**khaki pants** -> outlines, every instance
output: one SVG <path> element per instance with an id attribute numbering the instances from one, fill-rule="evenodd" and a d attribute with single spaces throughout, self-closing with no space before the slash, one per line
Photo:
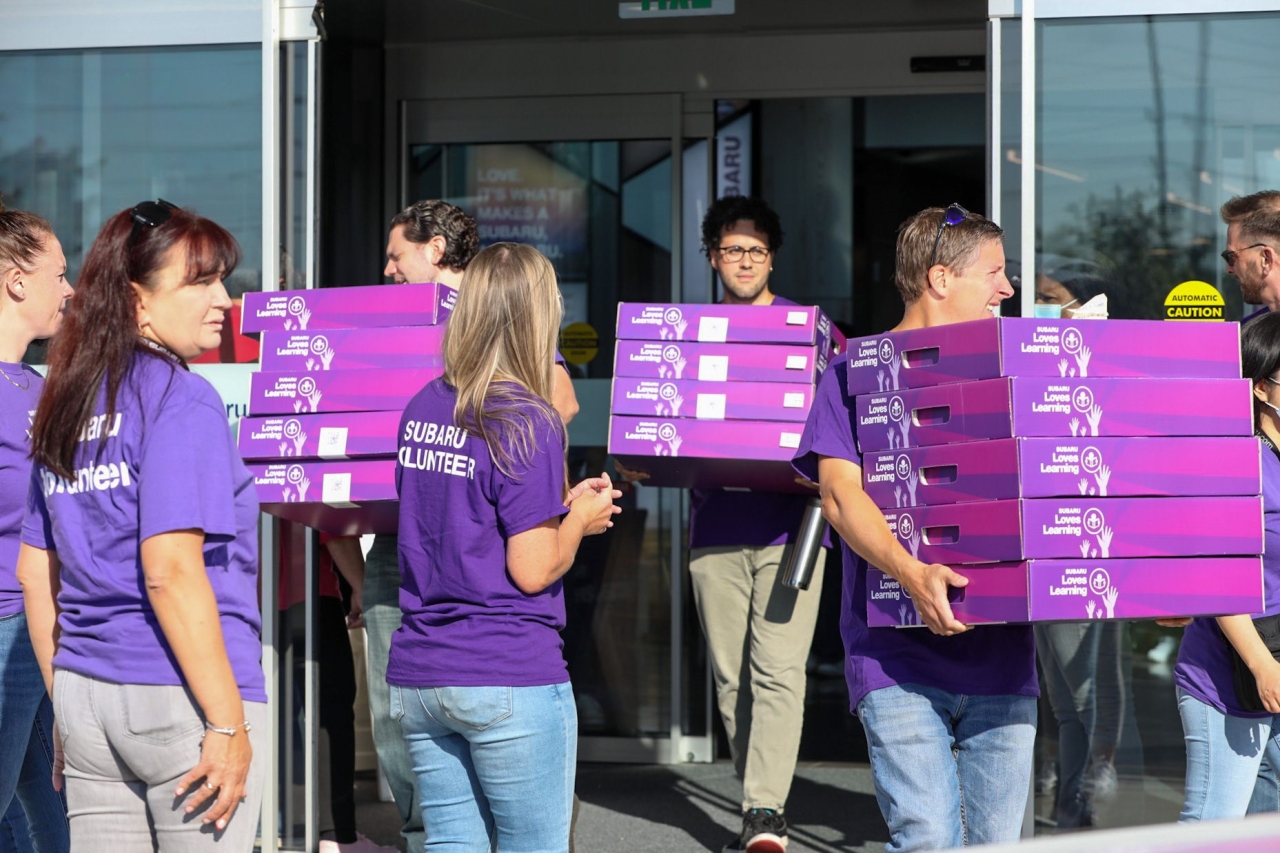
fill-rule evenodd
<path id="1" fill-rule="evenodd" d="M 781 585 L 778 576 L 790 552 L 790 546 L 701 548 L 691 551 L 690 567 L 694 595 L 709 650 L 721 715 L 727 732 L 735 768 L 743 783 L 743 809 L 784 807 L 794 774 L 802 726 L 807 659 L 817 617 L 826 553 L 821 548 L 810 589 L 801 592 Z"/>

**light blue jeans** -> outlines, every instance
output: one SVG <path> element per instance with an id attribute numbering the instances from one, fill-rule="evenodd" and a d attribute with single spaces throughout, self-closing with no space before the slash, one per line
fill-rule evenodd
<path id="1" fill-rule="evenodd" d="M 1243 817 L 1247 814 L 1274 812 L 1280 809 L 1277 793 L 1275 770 L 1280 768 L 1280 715 L 1260 718 L 1246 718 L 1227 715 L 1178 689 L 1178 703 L 1187 751 L 1187 763 L 1184 805 L 1179 820 L 1183 822 Z"/>
<path id="2" fill-rule="evenodd" d="M 1031 781 L 1037 712 L 1035 698 L 1012 695 L 982 696 L 951 693 L 913 683 L 874 690 L 861 700 L 856 710 L 866 732 L 877 800 L 891 835 L 885 853 L 902 853 L 1017 841 L 1020 836 Z"/>
<path id="3" fill-rule="evenodd" d="M 400 626 L 402 617 L 399 602 L 400 573 L 398 563 L 398 536 L 391 534 L 378 534 L 367 557 L 363 600 L 368 663 L 367 684 L 375 747 L 380 765 L 386 777 L 401 819 L 401 834 L 412 853 L 423 850 L 425 838 L 412 766 L 401 732 L 392 719 L 386 674 L 392 635 Z"/>
<path id="4" fill-rule="evenodd" d="M 427 835 L 425 850 L 455 853 L 488 853 L 496 848 L 503 853 L 564 853 L 568 850 L 577 754 L 577 715 L 570 683 L 531 687 L 457 687 L 419 688 L 391 687 L 391 715 L 399 721 L 413 763 Z"/>
<path id="5" fill-rule="evenodd" d="M 25 613 L 0 618 L 0 814 L 5 815 L 0 830 L 0 853 L 66 853 L 70 844 L 66 802 L 52 787 L 53 733 L 53 709 L 30 641 Z"/>

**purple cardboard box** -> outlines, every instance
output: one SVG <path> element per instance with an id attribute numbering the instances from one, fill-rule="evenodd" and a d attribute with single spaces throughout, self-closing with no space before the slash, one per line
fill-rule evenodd
<path id="1" fill-rule="evenodd" d="M 457 294 L 456 290 L 440 284 L 429 283 L 329 288 L 271 292 L 248 292 L 243 297 L 241 333 L 246 335 L 269 331 L 307 331 L 354 328 L 431 325 L 443 323 L 453 308 Z"/>
<path id="2" fill-rule="evenodd" d="M 1253 437 L 1148 438 L 1028 438 L 958 443 L 900 450 L 868 452 L 863 458 L 864 489 L 879 507 L 888 508 L 1001 499 L 1080 496 L 1085 497 L 1256 495 L 1261 493 L 1260 443 Z"/>
<path id="3" fill-rule="evenodd" d="M 323 371 L 316 373 L 298 372 L 255 372 L 251 374 L 249 411 L 253 416 L 318 413 L 323 412 L 392 411 L 402 412 L 409 400 L 428 383 L 443 374 L 443 368 L 387 368 L 383 369 Z"/>
<path id="4" fill-rule="evenodd" d="M 271 372 L 294 372 L 395 367 L 400 368 L 443 367 L 441 348 L 445 325 L 431 326 L 333 330 L 318 332 L 264 332 L 261 336 L 261 370 Z"/>
<path id="5" fill-rule="evenodd" d="M 711 304 L 627 303 L 618 304 L 616 337 L 620 339 L 681 342 L 734 343 L 777 343 L 814 345 L 837 354 L 843 351 L 844 336 L 818 307 L 773 305 L 763 306 Z"/>
<path id="6" fill-rule="evenodd" d="M 720 382 L 727 381 L 779 382 L 814 384 L 827 364 L 827 356 L 813 345 L 684 343 L 618 340 L 616 344 L 614 372 L 616 376 L 656 379 L 685 379 Z"/>
<path id="7" fill-rule="evenodd" d="M 1021 377 L 939 385 L 897 392 L 865 394 L 855 399 L 858 447 L 865 452 L 1008 437 L 1205 436 L 1252 436 L 1252 398 L 1247 379 L 1096 379 L 1068 381 L 1031 377 Z"/>
<path id="8" fill-rule="evenodd" d="M 395 458 L 336 461 L 297 461 L 248 464 L 262 505 L 315 502 L 343 506 L 369 501 L 398 500 L 394 476 Z"/>
<path id="9" fill-rule="evenodd" d="M 1062 319 L 996 318 L 897 332 L 848 341 L 849 362 L 848 383 L 852 395 L 998 377 L 1056 377 L 1067 381 L 1100 377 L 1237 378 L 1241 375 L 1238 323 L 1174 323 L 1140 320 L 1075 321 Z"/>
<path id="10" fill-rule="evenodd" d="M 737 488 L 813 495 L 817 493 L 796 483 L 796 475 L 790 464 L 803 429 L 803 424 L 765 421 L 711 421 L 681 418 L 675 419 L 613 415 L 610 419 L 608 451 L 626 466 L 649 474 L 648 485 L 683 488 Z"/>
<path id="11" fill-rule="evenodd" d="M 339 459 L 394 455 L 397 451 L 397 430 L 402 413 L 398 411 L 380 412 L 342 412 L 327 414 L 242 418 L 238 423 L 238 449 L 245 460 L 301 458 Z"/>
<path id="12" fill-rule="evenodd" d="M 1260 557 L 1204 557 L 1193 559 L 1166 558 L 1091 560 L 1046 560 L 959 567 L 956 571 L 970 580 L 968 586 L 951 591 L 951 606 L 956 618 L 967 624 L 1137 619 L 1261 613 L 1264 607 L 1262 566 Z M 871 627 L 902 627 L 923 626 L 913 604 L 897 582 L 873 567 L 867 576 L 867 618 Z"/>
<path id="13" fill-rule="evenodd" d="M 395 487 L 395 458 L 347 461 L 256 463 L 248 464 L 264 512 L 335 535 L 357 535 L 367 533 L 394 533 L 398 523 L 398 497 Z"/>
<path id="14" fill-rule="evenodd" d="M 624 415 L 693 418 L 708 420 L 759 420 L 805 422 L 815 390 L 812 385 L 769 382 L 702 382 L 695 380 L 655 380 L 630 377 L 615 377 L 612 386 L 611 413 Z"/>
<path id="15" fill-rule="evenodd" d="M 1263 526 L 1261 497 L 1218 497 L 1048 498 L 973 502 L 883 510 L 890 528 L 911 554 L 924 562 L 950 565 L 1050 558 L 1084 558 L 1093 559 L 1183 556 L 1235 556 L 1263 554 Z"/>

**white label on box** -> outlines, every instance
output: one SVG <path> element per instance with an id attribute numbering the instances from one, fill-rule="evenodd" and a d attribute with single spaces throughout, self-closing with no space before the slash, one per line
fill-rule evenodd
<path id="1" fill-rule="evenodd" d="M 722 343 L 726 341 L 728 328 L 728 317 L 715 317 L 703 316 L 700 321 L 697 341 L 706 342 Z"/>
<path id="2" fill-rule="evenodd" d="M 340 473 L 327 473 L 323 476 L 322 495 L 322 502 L 326 504 L 350 504 L 351 482 L 351 475 L 348 471 Z"/>
<path id="3" fill-rule="evenodd" d="M 787 325 L 805 325 L 808 321 L 808 312 L 804 311 L 789 311 L 786 320 Z"/>
<path id="4" fill-rule="evenodd" d="M 788 392 L 784 394 L 783 406 L 786 408 L 803 408 L 805 403 L 805 394 L 801 392 Z"/>
<path id="5" fill-rule="evenodd" d="M 786 360 L 785 368 L 803 370 L 807 368 L 808 364 L 808 360 L 807 356 L 801 355 L 789 355 Z"/>
<path id="6" fill-rule="evenodd" d="M 698 379 L 702 381 L 727 381 L 728 356 L 718 355 L 703 355 L 699 357 Z"/>
<path id="7" fill-rule="evenodd" d="M 792 432 L 783 432 L 780 436 L 779 446 L 793 449 L 797 449 L 800 444 L 801 434 Z"/>
<path id="8" fill-rule="evenodd" d="M 723 420 L 725 416 L 726 394 L 713 394 L 699 393 L 697 397 L 696 417 L 700 419 Z"/>
<path id="9" fill-rule="evenodd" d="M 320 430 L 318 442 L 318 456 L 325 459 L 336 458 L 345 458 L 348 433 L 348 427 L 324 427 Z"/>

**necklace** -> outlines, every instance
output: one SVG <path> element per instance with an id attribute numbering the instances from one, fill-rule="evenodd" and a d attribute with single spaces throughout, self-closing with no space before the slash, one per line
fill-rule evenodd
<path id="1" fill-rule="evenodd" d="M 0 368 L 0 374 L 12 385 L 20 390 L 28 390 L 30 387 L 30 376 L 23 371 L 19 372 L 26 381 L 26 384 L 20 385 L 2 368 Z"/>

